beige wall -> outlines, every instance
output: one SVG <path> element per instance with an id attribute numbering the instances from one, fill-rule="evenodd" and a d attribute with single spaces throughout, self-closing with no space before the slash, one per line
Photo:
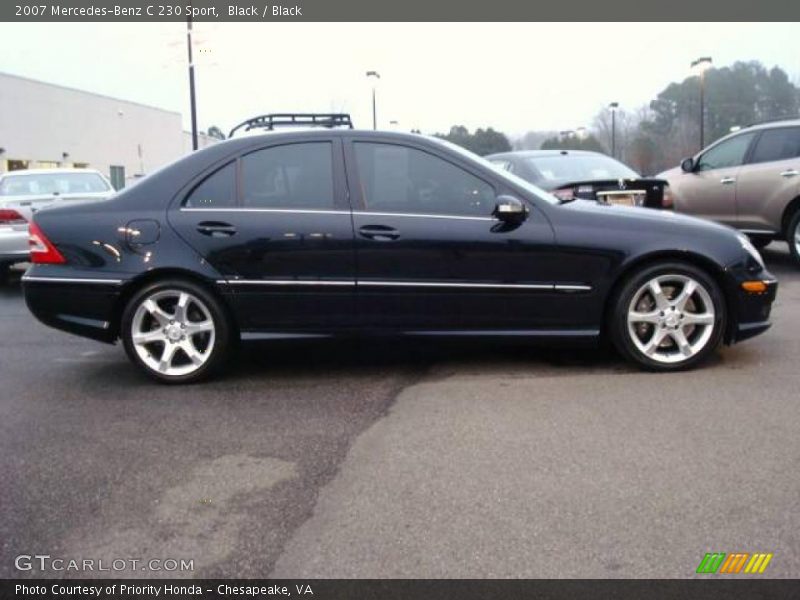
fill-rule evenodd
<path id="1" fill-rule="evenodd" d="M 76 163 L 84 163 L 108 175 L 111 164 L 125 166 L 126 179 L 129 181 L 142 172 L 146 174 L 178 158 L 187 152 L 181 114 L 134 103 L 0 73 L 0 146 L 6 150 L 0 157 L 0 172 L 6 169 L 8 160 L 24 160 L 33 161 L 30 167 L 45 162 L 71 166 Z M 70 155 L 63 159 L 64 151 Z"/>

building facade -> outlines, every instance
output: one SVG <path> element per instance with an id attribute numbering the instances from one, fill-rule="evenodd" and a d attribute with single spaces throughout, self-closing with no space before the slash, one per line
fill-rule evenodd
<path id="1" fill-rule="evenodd" d="M 191 151 L 191 133 L 183 131 L 180 113 L 7 74 L 0 73 L 0 172 L 33 168 L 75 167 L 93 168 L 105 174 L 118 189 Z M 199 142 L 200 147 L 213 143 L 213 139 L 201 134 Z"/>

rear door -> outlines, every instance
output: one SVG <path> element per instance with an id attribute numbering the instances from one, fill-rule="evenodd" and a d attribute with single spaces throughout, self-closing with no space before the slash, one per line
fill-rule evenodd
<path id="1" fill-rule="evenodd" d="M 734 226 L 737 224 L 736 188 L 737 180 L 741 166 L 744 162 L 749 148 L 755 136 L 755 132 L 747 132 L 725 140 L 710 148 L 699 157 L 693 172 L 680 174 L 676 182 L 676 210 Z"/>
<path id="2" fill-rule="evenodd" d="M 249 152 L 207 174 L 170 213 L 170 221 L 182 236 L 225 277 L 221 283 L 234 289 L 243 329 L 260 332 L 329 329 L 351 325 L 354 314 L 355 275 L 352 220 L 345 189 L 340 140 L 332 136 L 277 143 Z"/>
<path id="3" fill-rule="evenodd" d="M 800 194 L 800 127 L 777 127 L 762 130 L 745 165 L 741 169 L 738 176 L 736 200 L 738 209 L 738 228 L 754 233 L 763 232 L 776 233 L 780 231 L 782 214 L 788 203 Z"/>

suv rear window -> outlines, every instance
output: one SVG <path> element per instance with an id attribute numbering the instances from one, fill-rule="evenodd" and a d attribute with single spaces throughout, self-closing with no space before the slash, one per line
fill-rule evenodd
<path id="1" fill-rule="evenodd" d="M 786 160 L 791 158 L 800 157 L 800 127 L 793 127 L 791 128 L 778 128 L 764 130 L 757 142 L 750 160 L 751 163 L 757 163 Z"/>

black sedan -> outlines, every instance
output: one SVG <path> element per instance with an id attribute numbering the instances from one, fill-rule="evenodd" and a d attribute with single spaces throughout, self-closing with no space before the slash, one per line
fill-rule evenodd
<path id="1" fill-rule="evenodd" d="M 538 150 L 501 153 L 487 156 L 488 160 L 501 169 L 509 171 L 565 201 L 576 199 L 597 201 L 605 203 L 663 209 L 671 209 L 674 205 L 667 180 L 643 177 L 628 166 L 606 155 L 596 152 L 568 150 Z"/>
<path id="2" fill-rule="evenodd" d="M 347 130 L 320 130 L 262 134 L 221 142 L 183 158 L 106 202 L 48 209 L 37 213 L 30 229 L 33 264 L 22 280 L 28 308 L 47 325 L 108 343 L 120 339 L 132 361 L 158 381 L 193 382 L 219 369 L 238 340 L 331 336 L 355 333 L 428 337 L 460 336 L 594 342 L 607 335 L 623 355 L 647 369 L 669 371 L 695 366 L 722 342 L 733 343 L 767 330 L 777 285 L 747 238 L 726 227 L 686 216 L 594 202 L 565 202 L 455 146 L 419 135 Z"/>

